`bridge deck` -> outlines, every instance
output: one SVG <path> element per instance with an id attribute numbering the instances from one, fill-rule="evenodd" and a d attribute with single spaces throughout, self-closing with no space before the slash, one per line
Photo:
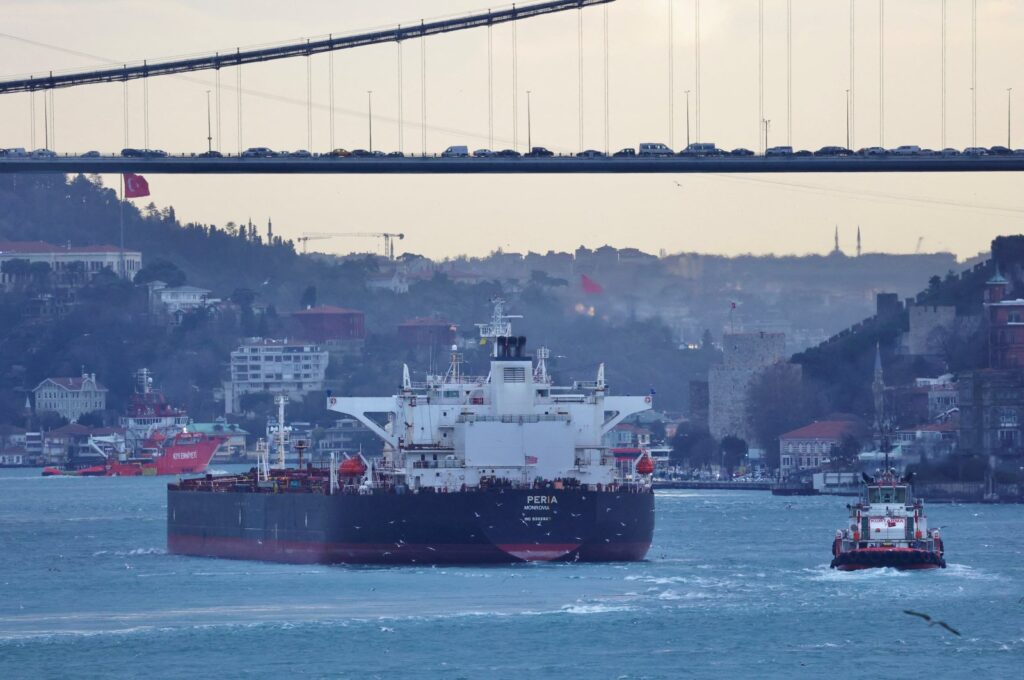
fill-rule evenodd
<path id="1" fill-rule="evenodd" d="M 753 157 L 723 158 L 577 158 L 568 156 L 548 158 L 449 158 L 427 157 L 385 158 L 283 158 L 201 158 L 194 156 L 174 156 L 163 158 L 138 158 L 61 156 L 49 159 L 0 157 L 0 173 L 54 172 L 71 173 L 112 173 L 131 172 L 156 174 L 551 174 L 802 173 L 943 172 L 1024 172 L 1024 156 L 864 158 L 775 158 Z"/>

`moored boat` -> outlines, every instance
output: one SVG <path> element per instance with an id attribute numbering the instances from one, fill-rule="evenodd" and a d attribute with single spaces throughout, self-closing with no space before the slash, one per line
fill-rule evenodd
<path id="1" fill-rule="evenodd" d="M 844 571 L 886 567 L 902 570 L 945 568 L 944 547 L 938 528 L 929 531 L 922 501 L 913 497 L 910 477 L 899 477 L 891 468 L 874 477 L 863 475 L 865 486 L 864 494 L 858 503 L 848 506 L 850 510 L 849 526 L 837 531 L 833 543 L 831 567 Z"/>
<path id="2" fill-rule="evenodd" d="M 156 432 L 134 456 L 110 455 L 102 464 L 80 469 L 63 469 L 55 467 L 46 467 L 42 472 L 42 476 L 144 476 L 196 474 L 205 472 L 217 449 L 226 441 L 226 437 L 209 436 L 182 430 L 169 437 Z"/>

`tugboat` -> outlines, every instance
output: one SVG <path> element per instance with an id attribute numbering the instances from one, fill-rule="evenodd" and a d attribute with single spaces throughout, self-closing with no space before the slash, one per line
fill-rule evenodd
<path id="1" fill-rule="evenodd" d="M 219 447 L 226 441 L 226 437 L 210 436 L 200 433 L 192 433 L 184 429 L 168 437 L 160 432 L 154 433 L 134 456 L 114 452 L 108 453 L 95 449 L 106 456 L 101 464 L 79 469 L 68 470 L 55 467 L 45 467 L 41 476 L 88 476 L 111 477 L 195 474 L 203 473 Z"/>
<path id="2" fill-rule="evenodd" d="M 358 453 L 325 467 L 285 467 L 283 446 L 278 449 L 278 465 L 270 467 L 268 454 L 248 474 L 185 479 L 167 486 L 167 543 L 172 554 L 304 563 L 391 564 L 466 564 L 547 561 L 635 561 L 644 559 L 652 542 L 654 525 L 653 462 L 645 452 L 634 462 L 620 466 L 602 438 L 625 418 L 651 408 L 652 396 L 610 396 L 602 363 L 595 381 L 558 386 L 547 372 L 548 350 L 539 347 L 535 362 L 524 353 L 526 338 L 514 335 L 501 300 L 496 300 L 491 324 L 480 324 L 480 342 L 492 346 L 488 376 L 465 376 L 458 348 L 453 345 L 448 373 L 415 384 L 406 365 L 399 393 L 384 397 L 327 397 L 326 409 L 354 417 L 386 443 L 382 458 L 365 458 Z"/>
<path id="3" fill-rule="evenodd" d="M 888 469 L 874 477 L 862 473 L 866 492 L 857 504 L 848 506 L 850 513 L 850 527 L 836 531 L 830 568 L 846 571 L 887 567 L 902 570 L 945 568 L 944 546 L 938 529 L 929 531 L 922 501 L 912 496 L 911 475 L 899 477 L 894 469 Z"/>

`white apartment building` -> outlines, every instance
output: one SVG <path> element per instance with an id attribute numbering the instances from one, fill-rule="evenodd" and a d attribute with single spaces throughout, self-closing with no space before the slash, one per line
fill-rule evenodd
<path id="1" fill-rule="evenodd" d="M 283 394 L 298 399 L 311 392 L 323 389 L 330 354 L 319 345 L 295 341 L 253 338 L 231 353 L 231 379 L 225 386 L 225 411 L 229 414 L 241 411 L 241 396 L 253 393 Z"/>
<path id="2" fill-rule="evenodd" d="M 82 414 L 106 409 L 106 395 L 108 390 L 96 380 L 95 374 L 83 373 L 81 377 L 62 377 L 48 378 L 33 389 L 36 414 L 52 410 L 71 422 L 75 422 Z"/>

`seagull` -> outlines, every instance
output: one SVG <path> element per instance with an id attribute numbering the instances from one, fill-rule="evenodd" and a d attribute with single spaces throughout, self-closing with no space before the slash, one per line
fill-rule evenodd
<path id="1" fill-rule="evenodd" d="M 683 188 L 683 185 L 679 182 L 674 180 L 674 184 L 679 188 Z"/>
<path id="2" fill-rule="evenodd" d="M 902 610 L 905 614 L 918 617 L 928 622 L 930 626 L 938 625 L 956 636 L 961 636 L 961 633 L 943 621 L 932 620 L 932 617 L 926 614 L 910 610 Z"/>

